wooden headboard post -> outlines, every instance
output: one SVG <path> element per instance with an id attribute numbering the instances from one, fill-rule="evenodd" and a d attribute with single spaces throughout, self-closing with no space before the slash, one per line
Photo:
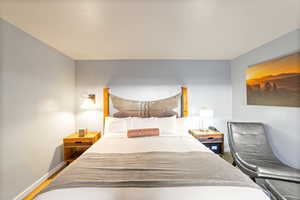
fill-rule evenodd
<path id="1" fill-rule="evenodd" d="M 109 116 L 109 88 L 103 88 L 103 120 L 105 120 L 105 117 Z"/>
<path id="2" fill-rule="evenodd" d="M 188 115 L 188 92 L 186 87 L 181 87 L 182 93 L 182 102 L 181 100 L 182 104 L 182 117 L 187 117 Z"/>

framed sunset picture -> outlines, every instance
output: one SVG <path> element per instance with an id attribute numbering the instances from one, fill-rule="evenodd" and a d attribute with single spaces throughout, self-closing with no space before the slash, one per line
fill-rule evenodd
<path id="1" fill-rule="evenodd" d="M 296 107 L 300 107 L 300 51 L 283 57 L 278 58 L 248 67 L 246 71 L 247 95 L 247 104 L 250 105 L 282 106 Z"/>

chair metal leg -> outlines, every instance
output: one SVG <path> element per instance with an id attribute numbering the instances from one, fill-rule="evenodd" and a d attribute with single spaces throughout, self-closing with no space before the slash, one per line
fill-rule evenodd
<path id="1" fill-rule="evenodd" d="M 233 160 L 232 164 L 235 168 L 236 166 L 236 162 L 234 161 Z"/>

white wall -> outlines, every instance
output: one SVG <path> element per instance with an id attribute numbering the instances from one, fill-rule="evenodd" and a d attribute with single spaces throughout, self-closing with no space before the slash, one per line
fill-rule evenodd
<path id="1" fill-rule="evenodd" d="M 4 21 L 0 19 L 1 37 L 0 53 L 1 57 L 0 80 L 0 157 L 0 200 L 12 199 L 18 194 L 23 191 L 50 170 L 62 161 L 62 138 L 74 130 L 74 104 L 75 82 L 75 64 L 73 60 L 65 56 Z"/>
<path id="2" fill-rule="evenodd" d="M 113 61 L 76 61 L 77 107 L 77 112 L 76 116 L 77 122 L 77 127 L 88 128 L 92 130 L 102 130 L 102 88 L 107 87 L 111 88 L 112 93 L 126 98 L 135 99 L 157 99 L 169 96 L 176 93 L 182 85 L 187 86 L 189 90 L 189 105 L 190 115 L 197 116 L 201 107 L 206 106 L 215 111 L 214 125 L 221 131 L 226 133 L 226 121 L 231 119 L 232 105 L 231 98 L 232 96 L 231 91 L 230 68 L 228 61 L 194 61 L 172 60 L 117 60 Z M 80 108 L 80 103 L 82 95 L 89 93 L 96 94 L 98 107 L 97 111 L 85 111 Z M 226 150 L 228 149 L 226 144 Z"/>
<path id="3" fill-rule="evenodd" d="M 300 158 L 299 154 L 300 150 L 300 108 L 294 107 L 255 106 L 250 106 L 246 105 L 246 96 L 245 71 L 248 66 L 295 52 L 300 50 L 300 28 L 254 50 L 231 61 L 231 67 L 233 110 L 233 120 L 240 121 L 256 121 L 265 123 L 267 127 L 267 133 L 271 142 L 274 151 L 281 161 L 295 167 L 300 168 Z"/>

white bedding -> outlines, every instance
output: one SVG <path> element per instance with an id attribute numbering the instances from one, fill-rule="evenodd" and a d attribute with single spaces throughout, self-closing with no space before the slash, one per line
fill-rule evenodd
<path id="1" fill-rule="evenodd" d="M 262 190 L 243 187 L 198 186 L 196 187 L 179 187 L 157 188 L 75 188 L 54 190 L 49 192 L 44 193 L 37 197 L 38 200 L 55 200 L 53 199 L 65 200 L 69 199 L 76 200 L 88 199 L 89 200 L 219 200 L 270 200 Z M 183 152 L 194 151 L 210 151 L 209 149 L 188 134 L 176 135 L 172 135 L 165 134 L 162 136 L 149 137 L 133 138 L 128 138 L 117 133 L 110 133 L 102 138 L 86 152 L 113 153 L 125 153 L 138 152 L 161 151 Z"/>
<path id="2" fill-rule="evenodd" d="M 204 151 L 211 152 L 209 149 L 194 139 L 194 137 L 189 134 L 176 135 L 172 135 L 168 136 L 167 134 L 162 136 L 147 137 L 127 138 L 127 136 L 116 133 L 110 133 L 110 135 L 102 138 L 94 145 L 87 152 L 110 153 L 122 153 L 145 152 L 158 151 L 177 152 L 200 151 Z"/>

